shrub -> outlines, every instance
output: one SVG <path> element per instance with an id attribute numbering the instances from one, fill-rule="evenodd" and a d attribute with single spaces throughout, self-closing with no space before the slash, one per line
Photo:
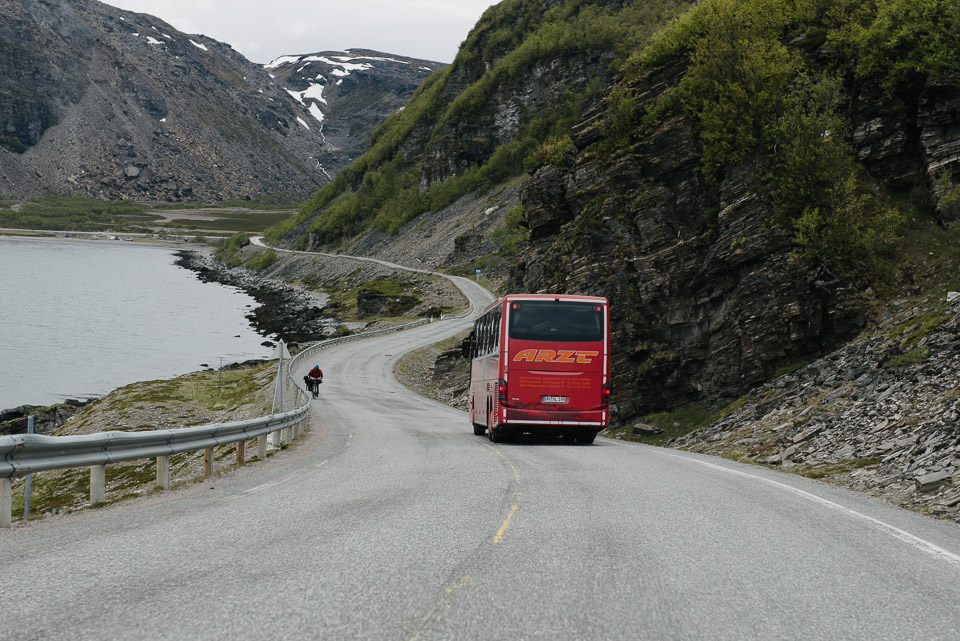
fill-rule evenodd
<path id="1" fill-rule="evenodd" d="M 238 267 L 241 263 L 239 249 L 249 243 L 249 236 L 243 232 L 239 232 L 222 240 L 215 254 L 216 258 L 232 267 Z"/>
<path id="2" fill-rule="evenodd" d="M 833 30 L 829 38 L 830 44 L 855 62 L 855 72 L 859 77 L 880 76 L 883 86 L 891 93 L 901 83 L 913 76 L 924 75 L 943 77 L 960 71 L 960 4 L 955 0 L 841 0 L 827 13 Z"/>
<path id="3" fill-rule="evenodd" d="M 271 249 L 258 254 L 248 261 L 247 266 L 250 270 L 259 271 L 263 270 L 274 264 L 278 259 L 277 251 Z"/>
<path id="4" fill-rule="evenodd" d="M 868 194 L 862 191 L 855 176 L 850 175 L 831 189 L 828 197 L 831 207 L 817 206 L 806 208 L 796 222 L 795 233 L 796 242 L 808 256 L 849 274 L 865 274 L 873 269 L 873 256 L 889 248 L 904 220 L 903 214 L 893 209 L 883 208 Z"/>
<path id="5" fill-rule="evenodd" d="M 934 182 L 934 191 L 938 207 L 941 217 L 953 219 L 960 217 L 960 184 L 954 185 L 948 171 L 944 171 Z"/>
<path id="6" fill-rule="evenodd" d="M 907 69 L 924 74 L 960 68 L 957 29 L 934 23 L 953 7 L 948 26 L 960 19 L 956 0 L 923 0 L 910 9 L 906 0 L 840 0 L 703 0 L 650 40 L 650 44 L 628 60 L 623 69 L 628 79 L 685 56 L 691 62 L 680 83 L 666 91 L 644 116 L 640 126 L 649 127 L 669 115 L 681 112 L 694 122 L 694 132 L 702 146 L 702 168 L 707 178 L 720 183 L 732 166 L 748 162 L 754 164 L 753 189 L 773 195 L 776 222 L 794 229 L 796 241 L 807 255 L 849 274 L 864 275 L 875 267 L 875 258 L 895 240 L 903 215 L 881 205 L 878 198 L 862 184 L 856 158 L 849 142 L 844 107 L 847 100 L 840 77 L 846 67 L 843 60 L 810 57 L 795 34 L 823 43 L 825 26 L 831 29 L 827 51 L 853 56 L 860 74 L 882 72 L 893 83 L 908 76 Z M 609 138 L 622 137 L 630 125 L 629 93 L 626 89 L 612 94 L 613 123 Z M 913 41 L 921 32 L 931 37 L 923 43 Z M 892 15 L 911 21 L 911 25 L 897 24 Z"/>

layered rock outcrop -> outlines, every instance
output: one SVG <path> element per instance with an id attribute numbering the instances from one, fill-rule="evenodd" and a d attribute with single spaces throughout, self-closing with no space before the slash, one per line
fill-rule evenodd
<path id="1" fill-rule="evenodd" d="M 700 171 L 700 149 L 689 121 L 679 116 L 670 117 L 618 154 L 598 152 L 595 143 L 604 139 L 613 116 L 603 105 L 588 113 L 573 132 L 578 154 L 569 167 L 541 166 L 521 196 L 530 235 L 521 252 L 510 286 L 513 291 L 588 293 L 608 296 L 613 304 L 615 404 L 621 419 L 640 413 L 676 409 L 695 402 L 721 406 L 769 379 L 782 366 L 814 358 L 852 339 L 866 325 L 868 292 L 797 255 L 791 231 L 772 223 L 774 206 L 766 192 L 751 185 L 752 165 L 730 167 L 719 184 L 705 180 Z M 853 88 L 852 137 L 862 163 L 878 183 L 893 189 L 931 189 L 932 177 L 946 170 L 960 175 L 960 114 L 957 110 L 960 84 L 925 83 L 912 103 L 902 99 L 870 100 L 870 90 Z M 637 113 L 643 114 L 664 90 L 683 77 L 685 62 L 655 70 L 629 86 L 638 97 Z"/>

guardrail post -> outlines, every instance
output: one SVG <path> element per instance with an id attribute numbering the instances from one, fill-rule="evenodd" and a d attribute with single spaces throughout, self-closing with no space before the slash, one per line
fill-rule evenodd
<path id="1" fill-rule="evenodd" d="M 105 501 L 105 477 L 106 465 L 97 465 L 90 468 L 90 500 L 92 504 L 101 503 Z"/>
<path id="2" fill-rule="evenodd" d="M 169 473 L 170 469 L 170 461 L 169 456 L 158 456 L 156 460 L 157 466 L 157 477 L 156 486 L 160 489 L 165 490 L 169 490 L 170 486 L 170 477 Z"/>
<path id="3" fill-rule="evenodd" d="M 263 434 L 258 437 L 257 455 L 260 460 L 265 460 L 267 451 L 267 435 Z"/>
<path id="4" fill-rule="evenodd" d="M 24 495 L 24 521 L 29 521 L 31 509 L 32 477 L 31 473 L 25 476 Z M 27 434 L 35 434 L 35 417 L 31 413 L 28 417 Z"/>
<path id="5" fill-rule="evenodd" d="M 0 479 L 0 528 L 9 528 L 12 524 L 12 481 L 8 478 Z"/>
<path id="6" fill-rule="evenodd" d="M 241 467 L 244 463 L 245 459 L 245 441 L 242 440 L 237 442 L 236 455 L 236 465 Z"/>
<path id="7" fill-rule="evenodd" d="M 204 449 L 204 478 L 209 478 L 213 473 L 213 448 L 209 447 Z"/>

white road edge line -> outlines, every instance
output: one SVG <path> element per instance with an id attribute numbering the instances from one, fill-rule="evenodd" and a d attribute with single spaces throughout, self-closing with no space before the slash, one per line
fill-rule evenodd
<path id="1" fill-rule="evenodd" d="M 278 481 L 266 483 L 250 488 L 231 498 L 236 500 L 265 489 L 286 483 L 295 478 L 303 474 L 303 470 L 292 474 Z"/>
<path id="2" fill-rule="evenodd" d="M 880 520 L 805 491 L 777 481 L 694 458 L 675 453 L 663 452 L 666 456 L 701 465 L 712 469 L 762 482 L 790 492 L 802 498 L 868 522 L 880 530 L 897 539 L 929 555 L 941 558 L 956 567 L 960 567 L 960 556 L 932 543 L 894 526 Z M 613 444 L 631 447 L 630 443 L 610 439 Z"/>
<path id="3" fill-rule="evenodd" d="M 666 453 L 667 456 L 694 463 L 723 472 L 760 481 L 787 491 L 809 501 L 819 504 L 847 515 L 864 520 L 886 533 L 925 553 L 945 560 L 956 567 L 960 567 L 960 556 L 901 529 L 880 520 L 811 493 L 774 480 L 704 461 L 672 453 Z"/>

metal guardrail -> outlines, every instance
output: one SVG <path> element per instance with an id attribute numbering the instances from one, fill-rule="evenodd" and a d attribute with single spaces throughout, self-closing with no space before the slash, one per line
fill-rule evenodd
<path id="1" fill-rule="evenodd" d="M 300 421 L 309 405 L 285 413 L 266 416 L 248 420 L 181 428 L 133 432 L 109 431 L 85 435 L 61 436 L 28 435 L 24 434 L 0 437 L 0 477 L 21 478 L 29 474 L 52 470 L 103 465 L 145 458 L 154 458 L 230 444 L 292 427 Z"/>
<path id="2" fill-rule="evenodd" d="M 91 467 L 90 503 L 103 502 L 105 495 L 105 465 L 113 463 L 148 458 L 157 458 L 157 487 L 169 490 L 169 456 L 188 451 L 205 450 L 208 454 L 205 459 L 205 473 L 209 474 L 213 447 L 244 442 L 258 437 L 260 458 L 266 458 L 267 435 L 287 433 L 290 439 L 275 436 L 274 443 L 298 439 L 310 409 L 310 399 L 290 373 L 301 359 L 333 345 L 427 324 L 431 319 L 422 319 L 408 324 L 321 341 L 308 346 L 289 361 L 286 370 L 286 384 L 297 390 L 296 409 L 245 420 L 172 429 L 132 432 L 112 431 L 60 437 L 29 434 L 0 436 L 0 527 L 10 527 L 12 520 L 12 480 L 37 472 L 84 467 Z M 242 456 L 242 449 L 238 454 L 238 463 Z"/>

